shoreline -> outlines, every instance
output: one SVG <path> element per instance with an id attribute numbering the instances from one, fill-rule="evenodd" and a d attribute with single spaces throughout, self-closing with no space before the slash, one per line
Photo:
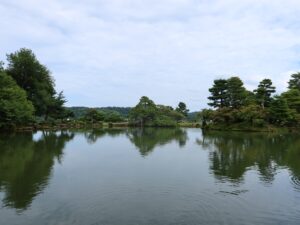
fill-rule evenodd
<path id="1" fill-rule="evenodd" d="M 140 126 L 133 125 L 127 122 L 117 122 L 115 123 L 111 122 L 95 123 L 73 122 L 68 123 L 50 124 L 36 124 L 24 126 L 17 126 L 10 129 L 0 129 L 0 132 L 28 132 L 44 130 L 54 131 L 58 130 L 77 129 L 96 129 L 119 128 L 139 128 Z M 241 124 L 237 125 L 210 125 L 206 127 L 201 127 L 199 123 L 193 122 L 182 122 L 177 124 L 177 126 L 145 126 L 144 128 L 150 127 L 155 128 L 198 128 L 204 131 L 224 131 L 231 132 L 268 133 L 298 133 L 300 132 L 299 128 L 295 127 L 279 127 L 271 126 L 261 127 L 241 126 Z"/>

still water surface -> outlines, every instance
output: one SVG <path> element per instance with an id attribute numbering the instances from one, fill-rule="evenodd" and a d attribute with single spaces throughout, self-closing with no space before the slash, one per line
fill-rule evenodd
<path id="1" fill-rule="evenodd" d="M 286 224 L 300 224 L 300 137 L 292 134 L 284 135 L 253 133 L 203 132 L 199 129 L 109 129 L 105 130 L 23 133 L 11 135 L 0 134 L 0 225 L 62 225 L 98 225 L 161 225 L 226 224 L 235 225 L 250 224 L 269 225 Z"/>

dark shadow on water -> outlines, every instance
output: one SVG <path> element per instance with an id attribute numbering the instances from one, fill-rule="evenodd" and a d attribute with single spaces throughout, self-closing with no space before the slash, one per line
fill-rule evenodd
<path id="1" fill-rule="evenodd" d="M 165 145 L 173 141 L 176 141 L 180 147 L 184 147 L 188 139 L 188 136 L 186 131 L 182 129 L 178 128 L 176 129 L 172 129 L 164 128 L 166 129 L 149 128 L 145 128 L 143 129 L 132 129 L 128 131 L 127 136 L 129 139 L 134 145 L 134 146 L 138 148 L 142 156 L 146 156 L 152 152 L 156 147 Z"/>
<path id="2" fill-rule="evenodd" d="M 47 132 L 43 131 L 38 141 L 33 140 L 33 133 L 25 133 L 14 135 L 2 135 L 0 138 L 0 190 L 4 192 L 5 194 L 3 201 L 3 206 L 14 208 L 18 211 L 26 210 L 31 204 L 34 198 L 40 193 L 41 193 L 48 184 L 51 174 L 52 168 L 56 160 L 60 162 L 63 156 L 63 150 L 67 142 L 73 139 L 74 134 L 66 131 L 56 132 Z"/>
<path id="3" fill-rule="evenodd" d="M 109 136 L 110 137 L 116 137 L 120 135 L 125 135 L 130 141 L 139 151 L 142 156 L 146 156 L 152 152 L 156 147 L 165 145 L 173 141 L 176 141 L 180 147 L 184 147 L 188 139 L 188 136 L 186 131 L 182 129 L 178 128 L 143 128 L 145 129 L 137 128 L 124 129 L 96 129 L 84 131 L 84 135 L 86 139 L 89 144 L 94 144 L 102 138 Z"/>
<path id="4" fill-rule="evenodd" d="M 255 168 L 259 173 L 261 181 L 267 185 L 272 183 L 279 168 L 288 168 L 291 173 L 292 180 L 294 185 L 298 186 L 296 182 L 300 180 L 300 140 L 299 135 L 293 134 L 277 134 L 230 132 L 208 131 L 203 133 L 202 138 L 197 139 L 197 143 L 202 146 L 203 149 L 208 149 L 211 164 L 210 169 L 217 179 L 221 181 L 242 182 L 244 177 L 245 172 L 251 168 Z"/>
<path id="5" fill-rule="evenodd" d="M 81 131 L 82 132 L 83 132 L 86 139 L 89 144 L 93 144 L 97 142 L 98 140 L 107 136 L 112 137 L 116 137 L 127 132 L 127 129 L 113 129 L 107 128 L 109 129 L 96 129 Z"/>

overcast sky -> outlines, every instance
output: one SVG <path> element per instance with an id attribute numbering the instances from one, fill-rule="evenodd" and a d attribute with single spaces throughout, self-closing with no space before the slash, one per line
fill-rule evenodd
<path id="1" fill-rule="evenodd" d="M 19 0 L 0 0 L 0 7 L 0 59 L 5 61 L 5 54 L 15 51 L 22 47 L 30 48 L 34 51 L 40 61 L 50 69 L 55 80 L 57 90 L 63 90 L 68 100 L 68 106 L 134 106 L 142 95 L 148 96 L 157 103 L 176 106 L 179 101 L 184 101 L 192 111 L 206 107 L 209 88 L 215 78 L 226 78 L 233 75 L 238 75 L 243 79 L 247 88 L 253 90 L 262 78 L 271 78 L 280 92 L 284 90 L 291 72 L 298 71 L 300 66 L 300 0 L 150 0 L 53 0 L 49 1 Z"/>

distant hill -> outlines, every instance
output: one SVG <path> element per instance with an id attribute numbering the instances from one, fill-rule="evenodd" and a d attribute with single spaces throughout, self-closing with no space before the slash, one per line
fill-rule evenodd
<path id="1" fill-rule="evenodd" d="M 194 111 L 196 112 L 189 112 L 187 118 L 188 121 L 194 121 L 198 120 L 197 115 L 198 117 L 199 111 Z"/>
<path id="2" fill-rule="evenodd" d="M 66 107 L 74 113 L 75 117 L 75 118 L 79 118 L 84 116 L 89 109 L 94 109 L 105 112 L 116 112 L 120 114 L 120 115 L 124 117 L 128 117 L 129 112 L 131 109 L 131 107 L 96 107 L 92 108 L 88 107 L 83 107 L 80 106 L 76 107 Z"/>

